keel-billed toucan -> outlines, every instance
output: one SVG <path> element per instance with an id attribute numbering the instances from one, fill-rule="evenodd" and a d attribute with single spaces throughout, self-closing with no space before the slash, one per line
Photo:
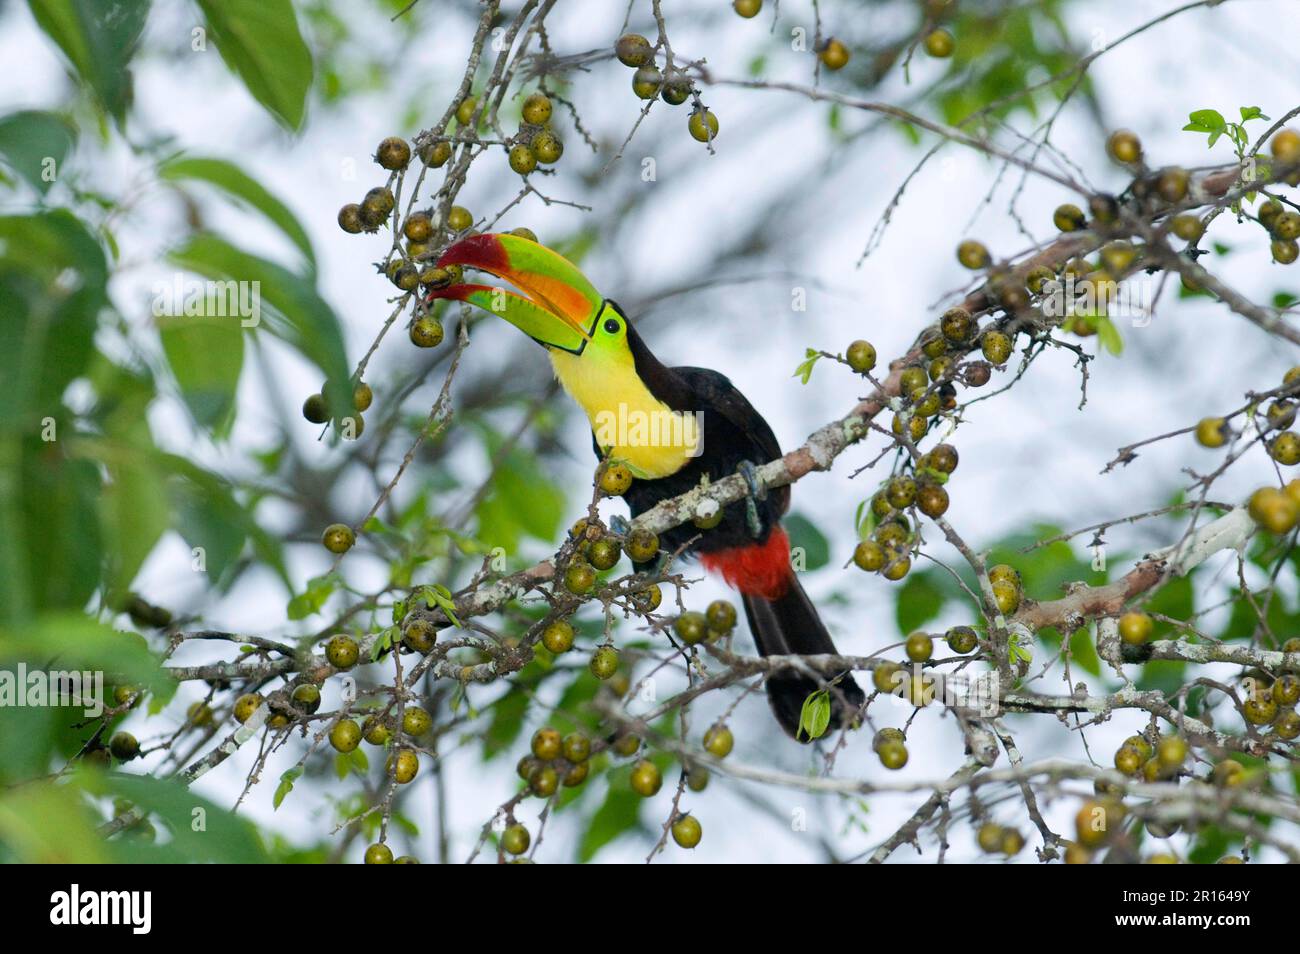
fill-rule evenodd
<path id="1" fill-rule="evenodd" d="M 623 461 L 636 478 L 625 496 L 634 518 L 659 502 L 696 488 L 704 477 L 716 480 L 782 456 L 770 426 L 726 377 L 712 369 L 664 366 L 648 349 L 619 306 L 601 295 L 572 263 L 541 244 L 510 234 L 479 234 L 452 244 L 439 259 L 439 266 L 457 265 L 480 270 L 512 284 L 527 298 L 493 286 L 463 283 L 432 291 L 431 297 L 466 301 L 504 318 L 546 348 L 560 383 L 587 413 L 595 437 L 613 435 L 612 446 L 596 446 L 597 454 Z M 750 628 L 760 654 L 836 654 L 836 647 L 792 570 L 788 537 L 779 522 L 789 505 L 790 487 L 783 486 L 724 507 L 721 523 L 703 532 L 688 523 L 659 535 L 663 549 L 673 551 L 695 538 L 687 550 L 741 593 Z M 784 731 L 800 739 L 800 715 L 807 696 L 829 684 L 833 726 L 851 722 L 865 697 L 848 672 L 828 671 L 821 680 L 788 667 L 772 674 L 766 683 L 770 704 Z M 702 431 L 697 440 L 646 439 L 646 435 L 691 434 L 690 428 L 609 428 L 610 421 L 661 421 L 690 414 Z"/>

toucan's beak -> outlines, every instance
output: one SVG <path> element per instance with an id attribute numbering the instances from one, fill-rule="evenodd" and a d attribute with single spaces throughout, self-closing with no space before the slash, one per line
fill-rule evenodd
<path id="1" fill-rule="evenodd" d="M 496 287 L 474 284 L 457 284 L 432 291 L 429 297 L 466 301 L 505 319 L 541 344 L 579 354 L 590 339 L 603 304 L 601 295 L 572 263 L 557 253 L 535 242 L 510 234 L 480 234 L 465 238 L 449 247 L 438 260 L 438 266 L 456 265 L 478 269 L 512 284 L 528 297 L 518 295 Z"/>

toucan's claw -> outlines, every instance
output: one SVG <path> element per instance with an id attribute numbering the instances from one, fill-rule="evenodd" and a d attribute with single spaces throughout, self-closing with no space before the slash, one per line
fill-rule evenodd
<path id="1" fill-rule="evenodd" d="M 741 460 L 737 468 L 738 472 L 742 475 L 748 484 L 750 497 L 761 502 L 766 496 L 766 487 L 759 479 L 756 466 L 748 460 Z"/>
<path id="2" fill-rule="evenodd" d="M 741 460 L 737 468 L 738 472 L 744 477 L 748 487 L 748 492 L 746 498 L 746 513 L 747 527 L 751 536 L 757 538 L 762 535 L 763 529 L 758 513 L 757 502 L 766 498 L 766 488 L 759 480 L 756 467 L 753 463 L 747 460 Z"/>
<path id="3" fill-rule="evenodd" d="M 613 532 L 621 536 L 625 536 L 631 531 L 630 523 L 621 515 L 613 515 L 610 519 L 610 527 Z"/>

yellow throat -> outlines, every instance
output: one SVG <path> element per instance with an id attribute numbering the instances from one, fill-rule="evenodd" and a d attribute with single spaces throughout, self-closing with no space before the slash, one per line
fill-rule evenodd
<path id="1" fill-rule="evenodd" d="M 668 476 L 678 471 L 700 452 L 702 445 L 702 422 L 697 415 L 674 411 L 652 394 L 637 374 L 631 351 L 625 345 L 621 348 L 597 349 L 589 347 L 580 355 L 548 348 L 554 370 L 563 387 L 585 411 L 599 446 L 626 464 L 637 478 L 652 479 Z"/>

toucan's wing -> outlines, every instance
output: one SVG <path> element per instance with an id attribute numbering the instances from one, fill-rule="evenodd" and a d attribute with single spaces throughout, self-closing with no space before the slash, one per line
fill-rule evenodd
<path id="1" fill-rule="evenodd" d="M 714 424 L 721 424 L 726 433 L 724 439 L 734 447 L 749 446 L 740 456 L 758 466 L 782 456 L 781 448 L 770 426 L 746 398 L 725 375 L 710 369 L 685 366 L 672 368 L 672 372 L 685 382 L 699 402 L 699 408 L 705 411 L 705 446 L 718 435 L 711 435 L 708 417 L 711 411 L 718 419 Z M 788 505 L 789 487 L 780 487 L 771 492 L 777 497 L 777 513 L 783 513 Z"/>
<path id="2" fill-rule="evenodd" d="M 694 367 L 676 367 L 671 370 L 684 380 L 701 401 L 701 407 L 714 410 L 732 427 L 746 435 L 762 452 L 761 459 L 752 461 L 757 465 L 782 456 L 779 443 L 769 425 L 748 400 L 730 381 L 726 376 L 714 370 Z"/>

